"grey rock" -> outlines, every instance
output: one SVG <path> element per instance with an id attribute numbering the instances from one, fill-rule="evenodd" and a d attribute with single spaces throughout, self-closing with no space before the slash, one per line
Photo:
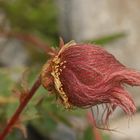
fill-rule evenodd
<path id="1" fill-rule="evenodd" d="M 28 56 L 29 58 L 27 51 L 23 46 L 22 43 L 17 40 L 13 39 L 9 40 L 5 40 L 1 38 L 0 45 L 0 63 L 4 65 L 5 66 L 16 67 L 25 66 L 28 62 Z"/>

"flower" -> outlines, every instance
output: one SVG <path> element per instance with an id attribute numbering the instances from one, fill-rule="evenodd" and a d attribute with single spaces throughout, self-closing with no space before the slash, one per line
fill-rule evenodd
<path id="1" fill-rule="evenodd" d="M 109 118 L 110 114 L 114 111 L 117 106 L 121 107 L 126 114 L 131 115 L 136 111 L 135 105 L 131 97 L 128 92 L 124 88 L 124 83 L 133 86 L 140 86 L 140 73 L 132 69 L 127 68 L 122 64 L 111 54 L 102 48 L 98 46 L 89 44 L 77 44 L 72 41 L 62 46 L 59 52 L 48 62 L 44 66 L 41 73 L 42 83 L 45 88 L 51 87 L 59 98 L 66 108 L 70 108 L 74 106 L 85 108 L 91 107 L 100 104 L 105 104 L 107 112 L 106 116 L 106 120 Z"/>

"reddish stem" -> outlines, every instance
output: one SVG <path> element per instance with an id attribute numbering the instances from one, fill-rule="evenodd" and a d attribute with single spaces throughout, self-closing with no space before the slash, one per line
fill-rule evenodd
<path id="1" fill-rule="evenodd" d="M 39 87 L 40 87 L 41 83 L 40 76 L 35 82 L 27 95 L 20 104 L 16 111 L 11 118 L 1 134 L 0 135 L 0 140 L 4 140 L 4 139 L 8 134 L 14 125 L 18 120 L 21 113 L 28 103 Z"/>
<path id="2" fill-rule="evenodd" d="M 46 46 L 46 42 L 45 44 L 41 39 L 34 35 L 30 34 L 19 33 L 13 32 L 0 32 L 0 36 L 14 37 L 20 40 L 24 41 L 29 42 L 44 50 L 46 53 L 46 54 L 53 55 L 55 54 L 55 50 L 47 45 Z"/>
<path id="3" fill-rule="evenodd" d="M 102 139 L 101 135 L 99 131 L 96 127 L 94 122 L 93 117 L 91 112 L 88 112 L 87 115 L 88 120 L 91 125 L 92 125 L 93 133 L 95 140 L 102 140 Z"/>

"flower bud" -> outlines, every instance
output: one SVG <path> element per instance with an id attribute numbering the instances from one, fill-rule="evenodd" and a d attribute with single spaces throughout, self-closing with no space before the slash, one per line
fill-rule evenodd
<path id="1" fill-rule="evenodd" d="M 98 46 L 89 44 L 77 44 L 73 42 L 64 45 L 60 50 L 56 56 L 50 60 L 49 65 L 48 63 L 44 65 L 41 75 L 42 79 L 42 83 L 44 87 L 48 88 L 48 80 L 52 81 L 50 85 L 54 88 L 56 94 L 62 102 L 66 108 L 70 108 L 71 106 L 75 106 L 85 108 L 94 106 L 100 104 L 107 104 L 108 111 L 106 116 L 108 117 L 114 109 L 118 106 L 122 108 L 126 113 L 130 115 L 134 113 L 136 109 L 135 105 L 131 97 L 128 92 L 124 88 L 124 84 L 128 84 L 132 86 L 140 86 L 140 73 L 134 70 L 127 68 L 122 64 L 118 61 L 117 61 L 115 57 L 102 48 Z"/>

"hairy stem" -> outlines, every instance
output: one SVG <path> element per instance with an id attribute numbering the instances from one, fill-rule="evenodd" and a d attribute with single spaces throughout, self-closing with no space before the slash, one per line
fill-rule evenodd
<path id="1" fill-rule="evenodd" d="M 21 113 L 28 103 L 39 87 L 40 87 L 41 83 L 40 76 L 35 82 L 29 92 L 25 97 L 22 102 L 21 102 L 19 106 L 11 118 L 1 134 L 0 135 L 0 140 L 4 140 L 4 139 L 8 134 L 14 125 L 18 120 Z"/>

